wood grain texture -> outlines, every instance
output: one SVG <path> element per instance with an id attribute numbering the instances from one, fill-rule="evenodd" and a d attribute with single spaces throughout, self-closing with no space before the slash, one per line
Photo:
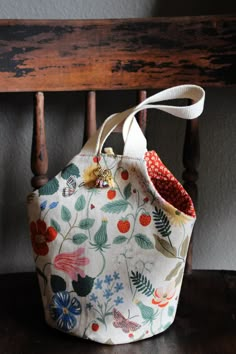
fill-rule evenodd
<path id="1" fill-rule="evenodd" d="M 236 81 L 236 16 L 208 16 L 160 18 L 101 20 L 0 20 L 0 92 L 95 90 L 120 89 L 152 89 L 163 88 L 183 83 L 193 83 L 205 86 L 217 86 L 234 85 Z"/>

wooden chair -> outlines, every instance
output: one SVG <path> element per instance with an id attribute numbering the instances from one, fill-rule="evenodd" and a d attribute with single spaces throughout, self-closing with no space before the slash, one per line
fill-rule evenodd
<path id="1" fill-rule="evenodd" d="M 26 20 L 0 20 L 0 92 L 34 92 L 34 123 L 31 165 L 34 176 L 32 180 L 32 188 L 38 188 L 47 182 L 48 161 L 44 123 L 44 92 L 53 91 L 87 91 L 86 138 L 96 131 L 96 91 L 101 90 L 137 90 L 137 102 L 141 102 L 146 97 L 148 89 L 159 89 L 185 83 L 194 83 L 206 87 L 222 87 L 236 85 L 236 16 L 203 16 L 198 17 L 159 18 L 110 20 L 62 20 L 58 21 Z M 192 271 L 192 243 L 191 243 L 187 261 L 186 272 L 190 275 L 184 279 L 181 299 L 175 324 L 166 332 L 149 340 L 126 346 L 111 348 L 65 336 L 46 327 L 42 317 L 39 292 L 34 274 L 1 275 L 3 307 L 0 322 L 0 347 L 3 353 L 66 353 L 89 352 L 105 353 L 109 351 L 119 353 L 150 353 L 155 350 L 166 354 L 175 352 L 182 353 L 232 353 L 236 351 L 235 299 L 236 291 L 236 276 L 234 272 Z M 183 153 L 184 170 L 183 175 L 184 184 L 196 205 L 197 201 L 197 183 L 200 152 L 198 118 L 187 122 Z M 146 126 L 146 112 L 140 112 L 138 119 L 144 133 Z M 20 286 L 24 291 L 15 302 L 14 293 Z"/>

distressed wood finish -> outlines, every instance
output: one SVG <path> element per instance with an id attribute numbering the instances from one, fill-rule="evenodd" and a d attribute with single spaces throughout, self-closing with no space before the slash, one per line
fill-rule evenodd
<path id="1" fill-rule="evenodd" d="M 128 89 L 154 89 L 167 87 L 183 83 L 194 83 L 206 86 L 221 86 L 236 84 L 236 16 L 209 16 L 108 20 L 0 20 L 0 92 L 23 91 L 60 91 L 83 90 Z"/>
<path id="2" fill-rule="evenodd" d="M 31 168 L 34 175 L 31 182 L 33 188 L 38 188 L 47 183 L 48 179 L 47 175 L 48 167 L 48 157 L 46 145 L 45 123 L 44 118 L 44 94 L 41 92 L 36 92 L 34 99 L 34 111 L 33 134 L 32 144 L 31 161 Z"/>

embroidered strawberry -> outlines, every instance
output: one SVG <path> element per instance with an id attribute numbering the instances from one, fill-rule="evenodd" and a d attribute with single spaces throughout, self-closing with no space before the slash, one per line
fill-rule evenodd
<path id="1" fill-rule="evenodd" d="M 151 221 L 151 217 L 149 213 L 142 213 L 139 218 L 139 221 L 142 226 L 147 226 L 149 225 Z"/>
<path id="2" fill-rule="evenodd" d="M 107 193 L 107 198 L 111 200 L 115 198 L 116 194 L 116 190 L 114 189 L 109 189 Z"/>
<path id="3" fill-rule="evenodd" d="M 146 196 L 143 200 L 144 203 L 147 203 L 149 200 L 148 196 L 147 198 Z"/>
<path id="4" fill-rule="evenodd" d="M 91 327 L 94 332 L 98 331 L 99 327 L 99 325 L 98 324 L 94 322 L 94 324 L 93 322 Z"/>
<path id="5" fill-rule="evenodd" d="M 121 176 L 123 180 L 127 180 L 129 178 L 129 174 L 127 170 L 124 170 L 121 172 Z"/>
<path id="6" fill-rule="evenodd" d="M 123 218 L 119 220 L 117 224 L 117 226 L 118 230 L 122 233 L 127 233 L 129 231 L 130 227 L 130 223 L 128 219 L 124 218 Z"/>

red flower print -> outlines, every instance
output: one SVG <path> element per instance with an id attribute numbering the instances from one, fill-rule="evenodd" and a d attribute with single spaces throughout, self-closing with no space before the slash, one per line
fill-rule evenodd
<path id="1" fill-rule="evenodd" d="M 171 283 L 166 289 L 160 288 L 156 289 L 153 296 L 154 296 L 154 299 L 152 299 L 152 304 L 156 304 L 160 307 L 162 308 L 167 306 L 170 300 L 174 297 L 175 293 L 175 291 L 174 284 Z"/>
<path id="2" fill-rule="evenodd" d="M 31 240 L 33 249 L 36 254 L 42 256 L 46 255 L 49 251 L 49 247 L 48 247 L 47 243 L 53 241 L 57 236 L 57 231 L 52 227 L 51 226 L 47 228 L 47 227 L 46 223 L 42 220 L 38 219 L 37 222 L 31 222 L 30 226 L 31 234 Z"/>
<path id="3" fill-rule="evenodd" d="M 63 271 L 69 275 L 72 280 L 77 281 L 77 278 L 78 274 L 83 278 L 85 277 L 85 273 L 83 269 L 81 269 L 81 266 L 84 266 L 90 263 L 89 259 L 85 257 L 81 257 L 85 250 L 84 248 L 80 248 L 76 250 L 76 251 L 68 253 L 62 253 L 57 255 L 54 260 L 54 265 L 56 269 Z"/>

